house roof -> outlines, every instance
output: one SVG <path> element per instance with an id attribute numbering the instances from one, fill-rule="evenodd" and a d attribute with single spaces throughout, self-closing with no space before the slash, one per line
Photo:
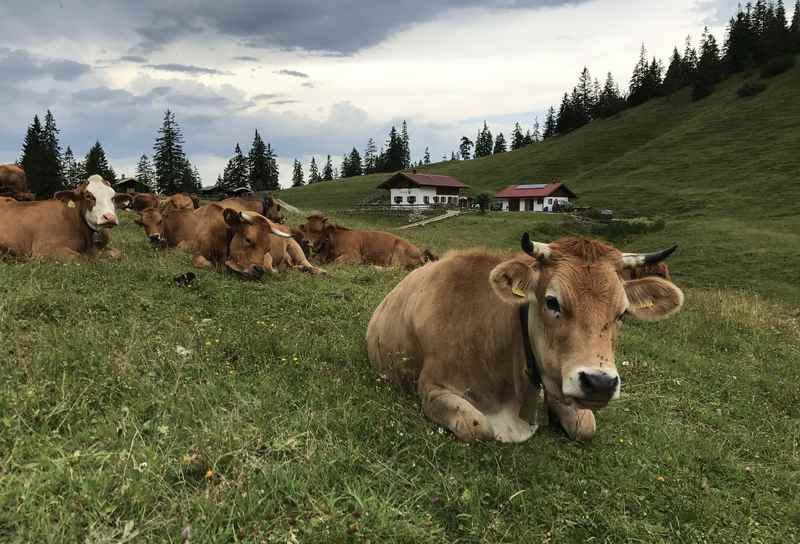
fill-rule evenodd
<path id="1" fill-rule="evenodd" d="M 547 184 L 530 184 L 512 185 L 495 194 L 495 198 L 543 198 L 551 195 L 560 189 L 564 189 L 573 198 L 577 196 L 571 191 L 562 182 L 555 182 Z"/>
<path id="2" fill-rule="evenodd" d="M 378 188 L 389 188 L 395 179 L 404 178 L 419 186 L 445 187 L 458 188 L 463 188 L 467 187 L 466 185 L 451 176 L 430 174 L 405 173 L 401 172 L 392 176 L 381 184 Z"/>

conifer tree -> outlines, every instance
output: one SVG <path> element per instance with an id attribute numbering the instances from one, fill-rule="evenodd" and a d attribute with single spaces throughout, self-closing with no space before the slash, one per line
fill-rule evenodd
<path id="1" fill-rule="evenodd" d="M 255 130 L 254 138 L 247 158 L 249 186 L 255 191 L 263 191 L 272 189 L 270 176 L 269 159 L 267 155 L 267 148 L 258 131 L 259 130 Z"/>
<path id="2" fill-rule="evenodd" d="M 407 124 L 404 119 L 402 123 L 401 133 L 400 140 L 401 138 L 402 154 L 402 169 L 406 169 L 411 166 L 410 151 L 410 141 L 408 131 Z"/>
<path id="3" fill-rule="evenodd" d="M 430 149 L 426 146 L 424 155 L 423 164 L 426 165 L 430 165 L 431 163 L 431 156 L 429 150 Z"/>
<path id="4" fill-rule="evenodd" d="M 670 94 L 682 88 L 688 83 L 688 79 L 685 75 L 684 68 L 684 63 L 683 59 L 678 51 L 677 47 L 675 47 L 664 79 L 663 86 L 665 94 Z"/>
<path id="5" fill-rule="evenodd" d="M 523 138 L 524 136 L 521 129 L 519 122 L 517 122 L 512 132 L 511 149 L 514 150 L 520 149 L 523 145 Z"/>
<path id="6" fill-rule="evenodd" d="M 180 191 L 178 185 L 181 181 L 186 161 L 186 157 L 183 148 L 184 141 L 181 130 L 175 119 L 175 115 L 169 109 L 165 112 L 162 126 L 159 130 L 154 146 L 153 162 L 156 174 L 156 183 L 160 192 L 164 194 L 173 194 Z"/>
<path id="7" fill-rule="evenodd" d="M 343 177 L 353 177 L 361 175 L 363 166 L 361 156 L 355 147 L 353 147 L 351 152 L 345 156 L 346 161 L 343 161 L 341 171 Z"/>
<path id="8" fill-rule="evenodd" d="M 375 142 L 374 142 L 373 138 L 369 138 L 364 153 L 363 160 L 363 164 L 364 174 L 370 174 L 375 172 L 376 170 L 377 151 Z"/>
<path id="9" fill-rule="evenodd" d="M 493 152 L 494 154 L 507 152 L 507 150 L 505 138 L 502 132 L 499 132 L 495 140 Z"/>
<path id="10" fill-rule="evenodd" d="M 310 184 L 317 183 L 321 181 L 321 179 L 315 157 L 312 156 L 311 163 L 310 162 L 308 182 Z"/>
<path id="11" fill-rule="evenodd" d="M 532 143 L 537 143 L 541 142 L 542 138 L 541 127 L 537 115 L 534 120 L 533 129 L 531 135 Z"/>
<path id="12" fill-rule="evenodd" d="M 136 179 L 141 183 L 148 187 L 149 191 L 154 191 L 156 189 L 155 184 L 155 171 L 147 155 L 143 153 L 138 162 L 136 170 Z"/>
<path id="13" fill-rule="evenodd" d="M 693 78 L 692 99 L 697 100 L 701 99 L 709 95 L 713 90 L 714 85 L 722 78 L 722 64 L 717 43 L 713 35 L 708 32 L 707 26 L 704 31 L 701 43 L 701 52 L 697 67 Z"/>
<path id="14" fill-rule="evenodd" d="M 86 179 L 82 161 L 75 160 L 74 153 L 68 145 L 63 157 L 63 164 L 65 184 L 65 188 L 75 188 Z"/>
<path id="15" fill-rule="evenodd" d="M 608 72 L 606 80 L 598 100 L 597 111 L 597 116 L 601 118 L 607 118 L 617 114 L 625 108 L 626 102 L 622 96 L 611 72 Z"/>
<path id="16" fill-rule="evenodd" d="M 38 115 L 35 115 L 31 124 L 28 128 L 23 142 L 22 155 L 19 163 L 25 171 L 29 190 L 36 194 L 38 198 L 47 198 L 51 197 L 54 191 L 51 182 L 47 179 L 43 164 L 43 160 L 45 153 L 42 134 L 43 130 Z"/>
<path id="17" fill-rule="evenodd" d="M 691 44 L 691 36 L 686 36 L 685 48 L 683 57 L 684 69 L 684 73 L 686 77 L 690 82 L 693 80 L 694 74 L 697 68 L 698 58 L 696 49 Z"/>
<path id="18" fill-rule="evenodd" d="M 728 72 L 734 73 L 750 69 L 754 63 L 754 57 L 756 46 L 756 38 L 751 23 L 751 18 L 749 12 L 745 12 L 740 8 L 736 16 L 730 19 L 724 46 L 724 62 Z"/>
<path id="19" fill-rule="evenodd" d="M 64 185 L 64 174 L 62 162 L 61 149 L 58 136 L 59 132 L 56 126 L 55 119 L 50 110 L 47 110 L 42 134 L 44 150 L 43 162 L 44 174 L 47 177 L 55 191 L 63 189 Z"/>
<path id="20" fill-rule="evenodd" d="M 330 181 L 334 179 L 333 168 L 331 160 L 330 155 L 327 155 L 327 159 L 323 169 L 322 176 L 322 181 Z"/>
<path id="21" fill-rule="evenodd" d="M 301 162 L 294 158 L 293 172 L 292 179 L 292 187 L 297 187 L 305 185 L 304 176 Z"/>
<path id="22" fill-rule="evenodd" d="M 795 4 L 792 20 L 789 31 L 789 44 L 793 51 L 800 51 L 800 0 L 797 0 Z"/>
<path id="23" fill-rule="evenodd" d="M 116 181 L 116 175 L 113 169 L 109 164 L 104 150 L 99 141 L 97 141 L 88 152 L 84 161 L 84 167 L 87 178 L 95 174 L 99 175 L 104 179 L 112 183 Z"/>
<path id="24" fill-rule="evenodd" d="M 238 141 L 235 146 L 233 157 L 228 162 L 223 173 L 223 188 L 229 190 L 245 187 L 250 188 L 247 162 L 241 150 Z"/>
<path id="25" fill-rule="evenodd" d="M 404 169 L 405 153 L 403 145 L 402 136 L 397 134 L 396 128 L 392 125 L 387 141 L 385 154 L 382 160 L 381 171 L 395 171 Z"/>
<path id="26" fill-rule="evenodd" d="M 462 160 L 470 160 L 472 151 L 474 144 L 468 137 L 462 135 L 461 141 L 459 146 L 460 154 Z M 456 160 L 455 155 L 452 151 L 451 154 L 451 160 Z"/>
<path id="27" fill-rule="evenodd" d="M 530 131 L 526 129 L 526 133 L 523 138 L 523 143 L 525 147 L 534 143 L 533 137 Z"/>
<path id="28" fill-rule="evenodd" d="M 484 125 L 479 131 L 475 142 L 474 153 L 474 157 L 478 158 L 491 155 L 494 147 L 494 142 L 492 134 L 487 125 L 486 121 L 484 121 Z M 462 156 L 463 158 L 463 151 Z"/>
<path id="29" fill-rule="evenodd" d="M 554 108 L 551 106 L 548 110 L 545 122 L 545 126 L 543 134 L 543 138 L 546 139 L 555 136 L 557 133 L 557 120 Z M 516 133 L 515 136 L 516 139 Z"/>

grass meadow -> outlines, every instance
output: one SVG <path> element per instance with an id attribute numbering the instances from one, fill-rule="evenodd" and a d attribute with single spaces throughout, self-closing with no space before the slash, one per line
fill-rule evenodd
<path id="1" fill-rule="evenodd" d="M 244 542 L 572 543 L 675 542 L 796 542 L 800 540 L 800 320 L 797 294 L 783 268 L 797 259 L 797 230 L 754 228 L 742 259 L 755 259 L 766 240 L 769 255 L 791 246 L 785 261 L 765 265 L 759 282 L 741 277 L 738 261 L 726 258 L 728 218 L 710 226 L 687 217 L 668 223 L 664 231 L 618 241 L 624 249 L 650 249 L 674 240 L 683 244 L 671 262 L 676 282 L 686 289 L 686 309 L 669 321 L 645 324 L 627 321 L 616 361 L 624 382 L 622 399 L 597 414 L 598 434 L 590 445 L 572 443 L 556 428 L 543 428 L 524 445 L 463 444 L 423 417 L 415 397 L 381 381 L 369 367 L 363 336 L 372 311 L 405 273 L 354 266 L 329 267 L 326 278 L 290 272 L 259 282 L 243 281 L 229 274 L 201 271 L 192 287 L 176 287 L 172 278 L 191 269 L 189 255 L 176 250 L 153 252 L 126 211 L 112 241 L 121 258 L 73 263 L 0 261 L 0 542 L 180 542 L 182 530 L 191 525 L 191 543 Z M 466 215 L 402 234 L 439 254 L 453 248 L 484 246 L 496 251 L 515 251 L 523 230 L 548 240 L 562 228 L 557 217 L 507 214 Z M 344 214 L 336 218 L 349 225 L 391 228 L 404 220 Z"/>

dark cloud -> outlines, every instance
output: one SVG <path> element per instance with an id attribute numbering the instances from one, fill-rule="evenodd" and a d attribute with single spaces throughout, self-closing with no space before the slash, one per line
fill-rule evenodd
<path id="1" fill-rule="evenodd" d="M 279 93 L 274 93 L 276 94 L 260 94 L 253 96 L 253 100 L 270 100 L 283 96 L 283 95 Z"/>
<path id="2" fill-rule="evenodd" d="M 101 102 L 125 100 L 131 100 L 134 96 L 133 94 L 125 90 L 117 89 L 113 89 L 106 87 L 94 87 L 96 88 L 85 89 L 72 93 L 73 100 L 84 102 Z"/>
<path id="3" fill-rule="evenodd" d="M 284 75 L 292 77 L 303 78 L 309 78 L 310 76 L 306 73 L 294 70 L 284 69 L 273 72 L 280 75 Z"/>
<path id="4" fill-rule="evenodd" d="M 13 81 L 19 81 L 46 78 L 51 78 L 57 81 L 73 81 L 86 74 L 91 70 L 89 65 L 65 59 L 56 59 L 37 56 L 25 50 L 17 49 L 0 48 L 0 71 L 4 80 Z"/>
<path id="5" fill-rule="evenodd" d="M 309 81 L 301 84 L 301 86 L 308 88 L 314 88 L 316 83 Z"/>
<path id="6" fill-rule="evenodd" d="M 163 71 L 190 74 L 191 75 L 229 75 L 229 72 L 225 72 L 215 69 L 191 65 L 172 63 L 168 63 L 166 64 L 148 64 L 143 67 L 161 71 Z"/>
<path id="7" fill-rule="evenodd" d="M 300 103 L 300 101 L 287 99 L 288 100 L 277 100 L 270 102 L 270 104 L 275 105 L 284 105 Z"/>
<path id="8" fill-rule="evenodd" d="M 123 62 L 140 63 L 146 63 L 147 59 L 141 56 L 133 55 L 124 55 L 119 58 L 119 61 Z"/>
<path id="9" fill-rule="evenodd" d="M 259 59 L 255 57 L 251 56 L 237 56 L 232 58 L 232 60 L 246 62 L 259 62 Z"/>

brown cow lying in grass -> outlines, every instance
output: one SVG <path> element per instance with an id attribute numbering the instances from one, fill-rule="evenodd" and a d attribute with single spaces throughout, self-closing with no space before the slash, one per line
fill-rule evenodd
<path id="1" fill-rule="evenodd" d="M 324 262 L 333 262 L 339 264 L 370 264 L 380 266 L 396 266 L 412 269 L 437 259 L 428 250 L 420 251 L 415 245 L 395 235 L 381 231 L 349 229 L 332 223 L 322 214 L 316 213 L 307 217 L 307 222 L 298 229 L 309 243 L 315 255 L 319 256 Z"/>
<path id="2" fill-rule="evenodd" d="M 160 206 L 163 211 L 172 210 L 179 210 L 183 209 L 188 210 L 192 210 L 196 209 L 195 202 L 191 196 L 184 193 L 178 193 L 162 199 Z"/>
<path id="3" fill-rule="evenodd" d="M 326 273 L 309 263 L 302 251 L 285 227 L 280 227 L 255 212 L 240 212 L 214 203 L 196 210 L 170 210 L 162 212 L 154 208 L 144 210 L 136 222 L 143 227 L 151 243 L 156 247 L 166 246 L 187 249 L 195 254 L 193 261 L 197 267 L 213 266 L 217 268 L 227 267 L 242 273 L 245 268 L 236 268 L 228 263 L 227 252 L 236 248 L 233 240 L 237 231 L 248 231 L 252 236 L 249 242 L 245 237 L 241 245 L 243 249 L 258 242 L 258 250 L 262 251 L 261 263 L 253 262 L 255 276 L 259 276 L 258 267 L 268 272 L 282 271 L 291 268 L 315 274 Z"/>
<path id="4" fill-rule="evenodd" d="M 267 195 L 262 201 L 255 198 L 235 197 L 225 199 L 219 202 L 221 206 L 239 211 L 253 211 L 262 215 L 273 222 L 280 223 L 284 223 L 285 219 L 281 206 L 275 200 L 271 195 Z"/>
<path id="5" fill-rule="evenodd" d="M 50 257 L 73 258 L 83 254 L 117 256 L 118 252 L 107 247 L 110 239 L 109 229 L 118 224 L 115 206 L 127 203 L 131 197 L 126 194 L 117 194 L 108 182 L 97 175 L 93 175 L 75 190 L 57 192 L 52 200 L 33 202 L 7 202 L 2 205 L 3 211 L 0 215 L 0 253 L 5 253 L 18 257 Z"/>
<path id="6" fill-rule="evenodd" d="M 681 310 L 684 294 L 673 284 L 655 276 L 625 282 L 622 278 L 623 270 L 657 262 L 669 255 L 675 248 L 654 254 L 624 254 L 613 247 L 593 240 L 563 238 L 549 244 L 531 242 L 526 232 L 521 243 L 527 255 L 503 257 L 480 251 L 451 253 L 442 260 L 412 272 L 389 293 L 375 311 L 367 329 L 367 347 L 371 364 L 381 373 L 416 386 L 426 417 L 451 430 L 461 441 L 496 440 L 503 442 L 523 442 L 533 435 L 537 427 L 521 417 L 522 404 L 544 387 L 546 402 L 568 435 L 574 440 L 589 440 L 597 428 L 593 412 L 619 397 L 621 383 L 614 361 L 614 347 L 624 316 L 650 321 L 666 318 Z"/>

